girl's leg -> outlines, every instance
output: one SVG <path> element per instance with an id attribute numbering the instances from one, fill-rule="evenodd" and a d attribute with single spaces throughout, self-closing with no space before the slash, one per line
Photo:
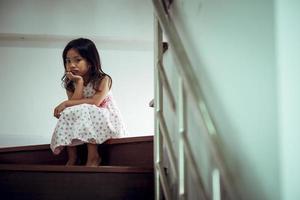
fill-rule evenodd
<path id="1" fill-rule="evenodd" d="M 68 162 L 66 164 L 67 166 L 71 165 L 75 165 L 77 160 L 77 150 L 76 146 L 68 146 L 67 148 L 68 158 Z"/>
<path id="2" fill-rule="evenodd" d="M 101 161 L 101 158 L 98 152 L 98 148 L 97 144 L 95 144 L 87 143 L 88 153 L 87 161 L 86 166 L 91 166 L 95 167 L 99 165 Z"/>

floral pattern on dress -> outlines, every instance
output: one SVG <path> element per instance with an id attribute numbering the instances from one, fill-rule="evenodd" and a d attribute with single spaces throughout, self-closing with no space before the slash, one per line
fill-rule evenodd
<path id="1" fill-rule="evenodd" d="M 59 154 L 65 146 L 74 146 L 86 143 L 100 144 L 111 138 L 117 138 L 123 136 L 125 133 L 125 129 L 119 109 L 117 107 L 112 95 L 112 92 L 110 91 L 105 99 L 101 103 L 99 107 L 95 105 L 87 104 L 81 104 L 69 107 L 63 110 L 55 128 L 52 137 L 50 146 L 54 154 Z M 91 98 L 96 92 L 93 88 L 92 84 L 90 82 L 83 90 L 83 96 L 86 98 Z"/>

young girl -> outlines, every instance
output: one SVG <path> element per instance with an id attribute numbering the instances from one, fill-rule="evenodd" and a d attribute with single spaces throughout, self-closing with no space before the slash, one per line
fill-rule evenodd
<path id="1" fill-rule="evenodd" d="M 112 84 L 112 80 L 110 76 L 102 71 L 99 54 L 94 43 L 90 39 L 79 38 L 69 42 L 63 52 L 63 58 L 65 73 L 62 79 L 69 100 L 61 102 L 54 110 L 54 116 L 59 119 L 55 128 L 50 145 L 54 154 L 59 154 L 64 147 L 67 146 L 68 160 L 67 165 L 75 165 L 77 158 L 76 146 L 87 142 L 88 153 L 86 166 L 97 166 L 101 163 L 101 158 L 98 152 L 97 144 L 100 144 L 111 138 L 120 137 L 124 132 L 124 126 L 118 109 L 113 99 L 111 91 Z"/>

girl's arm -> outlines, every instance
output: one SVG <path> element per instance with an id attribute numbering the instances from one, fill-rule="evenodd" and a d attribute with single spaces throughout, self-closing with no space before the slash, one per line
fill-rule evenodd
<path id="1" fill-rule="evenodd" d="M 78 99 L 73 98 L 76 92 L 76 89 L 72 97 L 72 98 L 62 103 L 66 104 L 65 105 L 65 107 L 68 107 L 80 104 L 85 104 L 83 103 L 89 104 L 93 104 L 97 106 L 99 106 L 106 97 L 109 91 L 109 86 L 110 80 L 107 76 L 105 77 L 104 77 L 99 85 L 98 90 L 92 98 L 84 98 Z M 82 93 L 81 94 L 82 96 Z"/>
<path id="2" fill-rule="evenodd" d="M 74 92 L 73 92 L 66 90 L 67 96 L 68 96 L 68 100 L 78 100 L 83 98 L 83 90 L 84 82 L 81 76 L 76 80 L 74 80 L 75 88 Z M 65 101 L 60 104 L 54 109 L 54 116 L 58 118 L 60 117 L 60 113 L 67 107 L 66 105 L 66 101 Z M 72 75 L 73 77 L 75 76 L 73 75 Z"/>
<path id="3" fill-rule="evenodd" d="M 66 90 L 67 96 L 68 96 L 68 100 L 72 100 L 81 99 L 83 98 L 83 80 L 82 83 L 75 83 L 75 91 L 73 92 Z"/>
<path id="4" fill-rule="evenodd" d="M 60 113 L 67 107 L 73 106 L 75 105 L 87 103 L 88 104 L 93 104 L 97 106 L 99 106 L 105 98 L 106 97 L 109 90 L 110 79 L 106 76 L 107 77 L 104 77 L 99 85 L 98 90 L 93 97 L 94 98 L 82 98 L 83 94 L 83 82 L 82 85 L 76 85 L 74 93 L 70 92 L 67 91 L 68 98 L 69 100 L 63 102 L 57 106 L 54 110 L 54 115 L 57 119 L 58 118 L 60 117 Z M 78 89 L 81 88 L 82 86 L 82 89 Z"/>
<path id="5" fill-rule="evenodd" d="M 73 75 L 71 72 L 67 72 L 66 74 L 70 80 L 73 80 L 75 84 L 75 88 L 74 92 L 71 92 L 67 90 L 67 95 L 69 100 L 71 100 L 82 99 L 83 97 L 83 92 L 84 82 L 82 77 Z"/>

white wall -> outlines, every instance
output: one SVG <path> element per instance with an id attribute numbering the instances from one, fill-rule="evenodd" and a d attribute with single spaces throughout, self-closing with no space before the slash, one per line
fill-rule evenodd
<path id="1" fill-rule="evenodd" d="M 1 33 L 17 33 L 61 35 L 77 35 L 92 36 L 90 35 L 123 38 L 140 38 L 146 40 L 152 40 L 152 7 L 151 2 L 144 0 L 116 0 L 112 1 L 108 0 L 90 0 L 86 1 L 76 0 L 25 0 L 0 0 L 0 15 Z"/>
<path id="2" fill-rule="evenodd" d="M 299 189 L 300 181 L 300 161 L 299 157 L 300 147 L 299 143 L 300 139 L 299 135 L 300 129 L 299 121 L 300 101 L 300 88 L 299 84 L 300 66 L 299 54 L 300 50 L 300 29 L 298 25 L 300 17 L 299 11 L 300 7 L 300 2 L 295 0 L 276 0 L 277 40 L 278 80 L 279 85 L 278 89 L 279 105 L 280 133 L 281 155 L 281 170 L 282 192 L 281 199 L 284 200 L 300 199 L 300 193 Z"/>
<path id="3" fill-rule="evenodd" d="M 234 175 L 234 179 L 242 191 L 243 199 L 280 199 L 280 185 L 279 136 L 277 111 L 278 107 L 276 53 L 275 49 L 274 2 L 270 0 L 241 1 L 237 0 L 218 1 L 206 0 L 199 1 L 193 0 L 180 0 L 173 3 L 170 15 L 175 19 L 177 28 L 201 83 L 203 92 L 216 125 L 219 134 L 225 148 L 226 161 Z M 195 125 L 196 133 L 200 134 Z"/>
<path id="4" fill-rule="evenodd" d="M 134 0 L 100 1 L 75 1 L 67 0 L 63 1 L 33 0 L 24 1 L 14 0 L 0 0 L 0 89 L 1 93 L 0 116 L 0 146 L 8 146 L 49 143 L 56 120 L 52 115 L 55 106 L 66 98 L 60 79 L 63 73 L 63 67 L 61 57 L 63 48 L 69 40 L 80 36 L 90 38 L 94 40 L 101 56 L 104 71 L 110 74 L 113 79 L 113 92 L 121 111 L 128 130 L 128 136 L 146 135 L 153 134 L 153 109 L 148 107 L 148 103 L 153 97 L 153 54 L 152 50 L 153 28 L 152 22 L 153 18 L 151 2 Z"/>

